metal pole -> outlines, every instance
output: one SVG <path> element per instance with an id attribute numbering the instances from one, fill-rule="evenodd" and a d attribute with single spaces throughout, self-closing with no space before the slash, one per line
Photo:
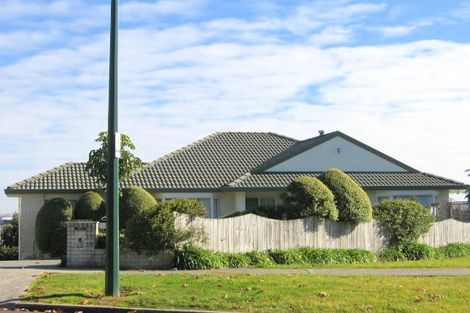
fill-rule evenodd
<path id="1" fill-rule="evenodd" d="M 118 99 L 117 95 L 118 89 L 117 83 L 118 65 L 117 66 L 118 58 L 118 0 L 112 0 L 111 5 L 110 55 L 109 86 L 108 136 L 108 170 L 107 193 L 107 221 L 106 232 L 107 236 L 106 249 L 106 255 L 105 294 L 109 296 L 119 296 L 119 161 L 117 152 L 120 148 L 116 138 L 120 134 L 116 134 L 118 130 Z"/>

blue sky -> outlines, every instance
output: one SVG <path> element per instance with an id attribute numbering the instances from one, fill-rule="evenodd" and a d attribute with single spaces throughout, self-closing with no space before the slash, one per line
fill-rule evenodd
<path id="1" fill-rule="evenodd" d="M 469 132 L 470 98 L 470 1 L 206 1 L 130 1 L 120 0 L 120 131 L 131 136 L 142 160 L 149 161 L 216 131 L 272 131 L 300 139 L 315 136 L 320 128 L 327 132 L 340 130 L 420 170 L 467 182 L 464 170 L 470 167 L 470 148 L 466 141 Z M 82 1 L 64 0 L 50 1 L 0 0 L 0 188 L 68 161 L 85 161 L 99 131 L 106 129 L 108 55 L 109 1 Z M 16 200 L 1 194 L 0 213 L 16 210 Z"/>

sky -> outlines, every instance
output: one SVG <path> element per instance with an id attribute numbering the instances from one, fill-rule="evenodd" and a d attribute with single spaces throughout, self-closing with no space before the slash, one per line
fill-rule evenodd
<path id="1" fill-rule="evenodd" d="M 315 137 L 320 129 L 328 132 L 339 130 L 419 170 L 469 183 L 465 170 L 470 168 L 470 147 L 467 143 L 470 126 L 470 1 L 421 0 L 417 1 L 356 1 L 350 0 L 308 1 L 218 1 L 201 0 L 167 1 L 121 0 L 119 6 L 119 130 L 131 137 L 137 148 L 135 154 L 148 162 L 216 131 L 249 131 L 274 132 L 299 139 Z M 14 183 L 69 161 L 86 161 L 90 150 L 98 147 L 94 140 L 100 131 L 107 129 L 107 103 L 110 1 L 38 0 L 0 0 L 0 182 L 1 190 Z M 0 214 L 17 210 L 17 199 L 4 196 L 3 191 L 0 195 Z"/>

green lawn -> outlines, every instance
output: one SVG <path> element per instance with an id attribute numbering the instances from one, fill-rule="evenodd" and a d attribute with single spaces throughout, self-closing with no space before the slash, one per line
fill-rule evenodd
<path id="1" fill-rule="evenodd" d="M 157 275 L 121 274 L 121 297 L 117 299 L 103 296 L 104 282 L 104 274 L 44 274 L 38 278 L 28 292 L 28 297 L 24 300 L 51 303 L 90 304 L 169 309 L 225 310 L 247 312 L 454 312 L 468 312 L 470 305 L 470 276 L 454 277 L 405 277 L 359 276 L 291 275 L 249 275 L 243 274 L 231 275 L 223 274 L 195 275 L 183 274 L 175 275 L 169 274 Z"/>
<path id="2" fill-rule="evenodd" d="M 358 264 L 333 264 L 321 265 L 321 264 L 313 266 L 311 265 L 274 265 L 269 268 L 379 268 L 383 269 L 388 268 L 470 268 L 470 257 L 461 257 L 459 258 L 454 258 L 439 260 L 427 260 L 411 261 L 389 262 L 381 262 Z"/>

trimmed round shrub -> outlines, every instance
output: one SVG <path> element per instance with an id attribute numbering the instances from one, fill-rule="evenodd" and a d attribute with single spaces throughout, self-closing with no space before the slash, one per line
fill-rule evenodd
<path id="1" fill-rule="evenodd" d="M 202 217 L 207 216 L 207 208 L 195 199 L 183 198 L 179 199 L 175 199 L 167 200 L 163 201 L 160 205 L 164 206 L 172 212 L 176 212 L 190 215 L 195 216 Z"/>
<path id="2" fill-rule="evenodd" d="M 300 176 L 291 182 L 287 187 L 287 191 L 283 196 L 284 202 L 287 204 L 290 215 L 294 218 L 302 218 L 310 216 L 318 216 L 334 220 L 338 220 L 338 211 L 335 204 L 333 193 L 319 180 L 315 178 L 307 176 Z"/>
<path id="3" fill-rule="evenodd" d="M 417 202 L 409 200 L 398 199 L 396 200 L 385 200 L 376 205 L 374 209 L 374 214 L 380 225 L 389 236 L 391 246 L 403 245 L 411 242 L 415 242 L 420 236 L 428 232 L 435 220 L 431 213 L 429 208 L 423 206 Z"/>
<path id="4" fill-rule="evenodd" d="M 104 199 L 98 193 L 93 191 L 89 191 L 81 195 L 76 205 L 74 213 L 75 219 L 84 219 L 88 220 L 99 221 L 102 217 L 106 215 L 106 208 Z"/>
<path id="5" fill-rule="evenodd" d="M 360 223 L 370 221 L 372 217 L 372 207 L 369 198 L 366 193 L 350 176 L 338 169 L 330 169 L 320 176 L 320 180 L 331 190 L 334 196 L 336 206 L 338 210 L 338 219 L 341 221 L 347 221 L 355 223 Z"/>
<path id="6" fill-rule="evenodd" d="M 153 196 L 143 188 L 136 186 L 132 186 L 122 190 L 120 201 L 120 215 L 119 222 L 121 230 L 125 229 L 129 221 L 137 212 L 142 211 L 147 211 L 152 209 L 156 207 L 157 202 Z"/>
<path id="7" fill-rule="evenodd" d="M 66 227 L 65 222 L 71 220 L 72 216 L 72 208 L 70 203 L 66 200 L 62 198 L 56 198 L 46 201 L 39 211 L 36 219 L 35 230 L 36 241 L 38 246 L 41 251 L 48 254 L 53 257 L 59 257 L 65 255 L 66 251 Z"/>

